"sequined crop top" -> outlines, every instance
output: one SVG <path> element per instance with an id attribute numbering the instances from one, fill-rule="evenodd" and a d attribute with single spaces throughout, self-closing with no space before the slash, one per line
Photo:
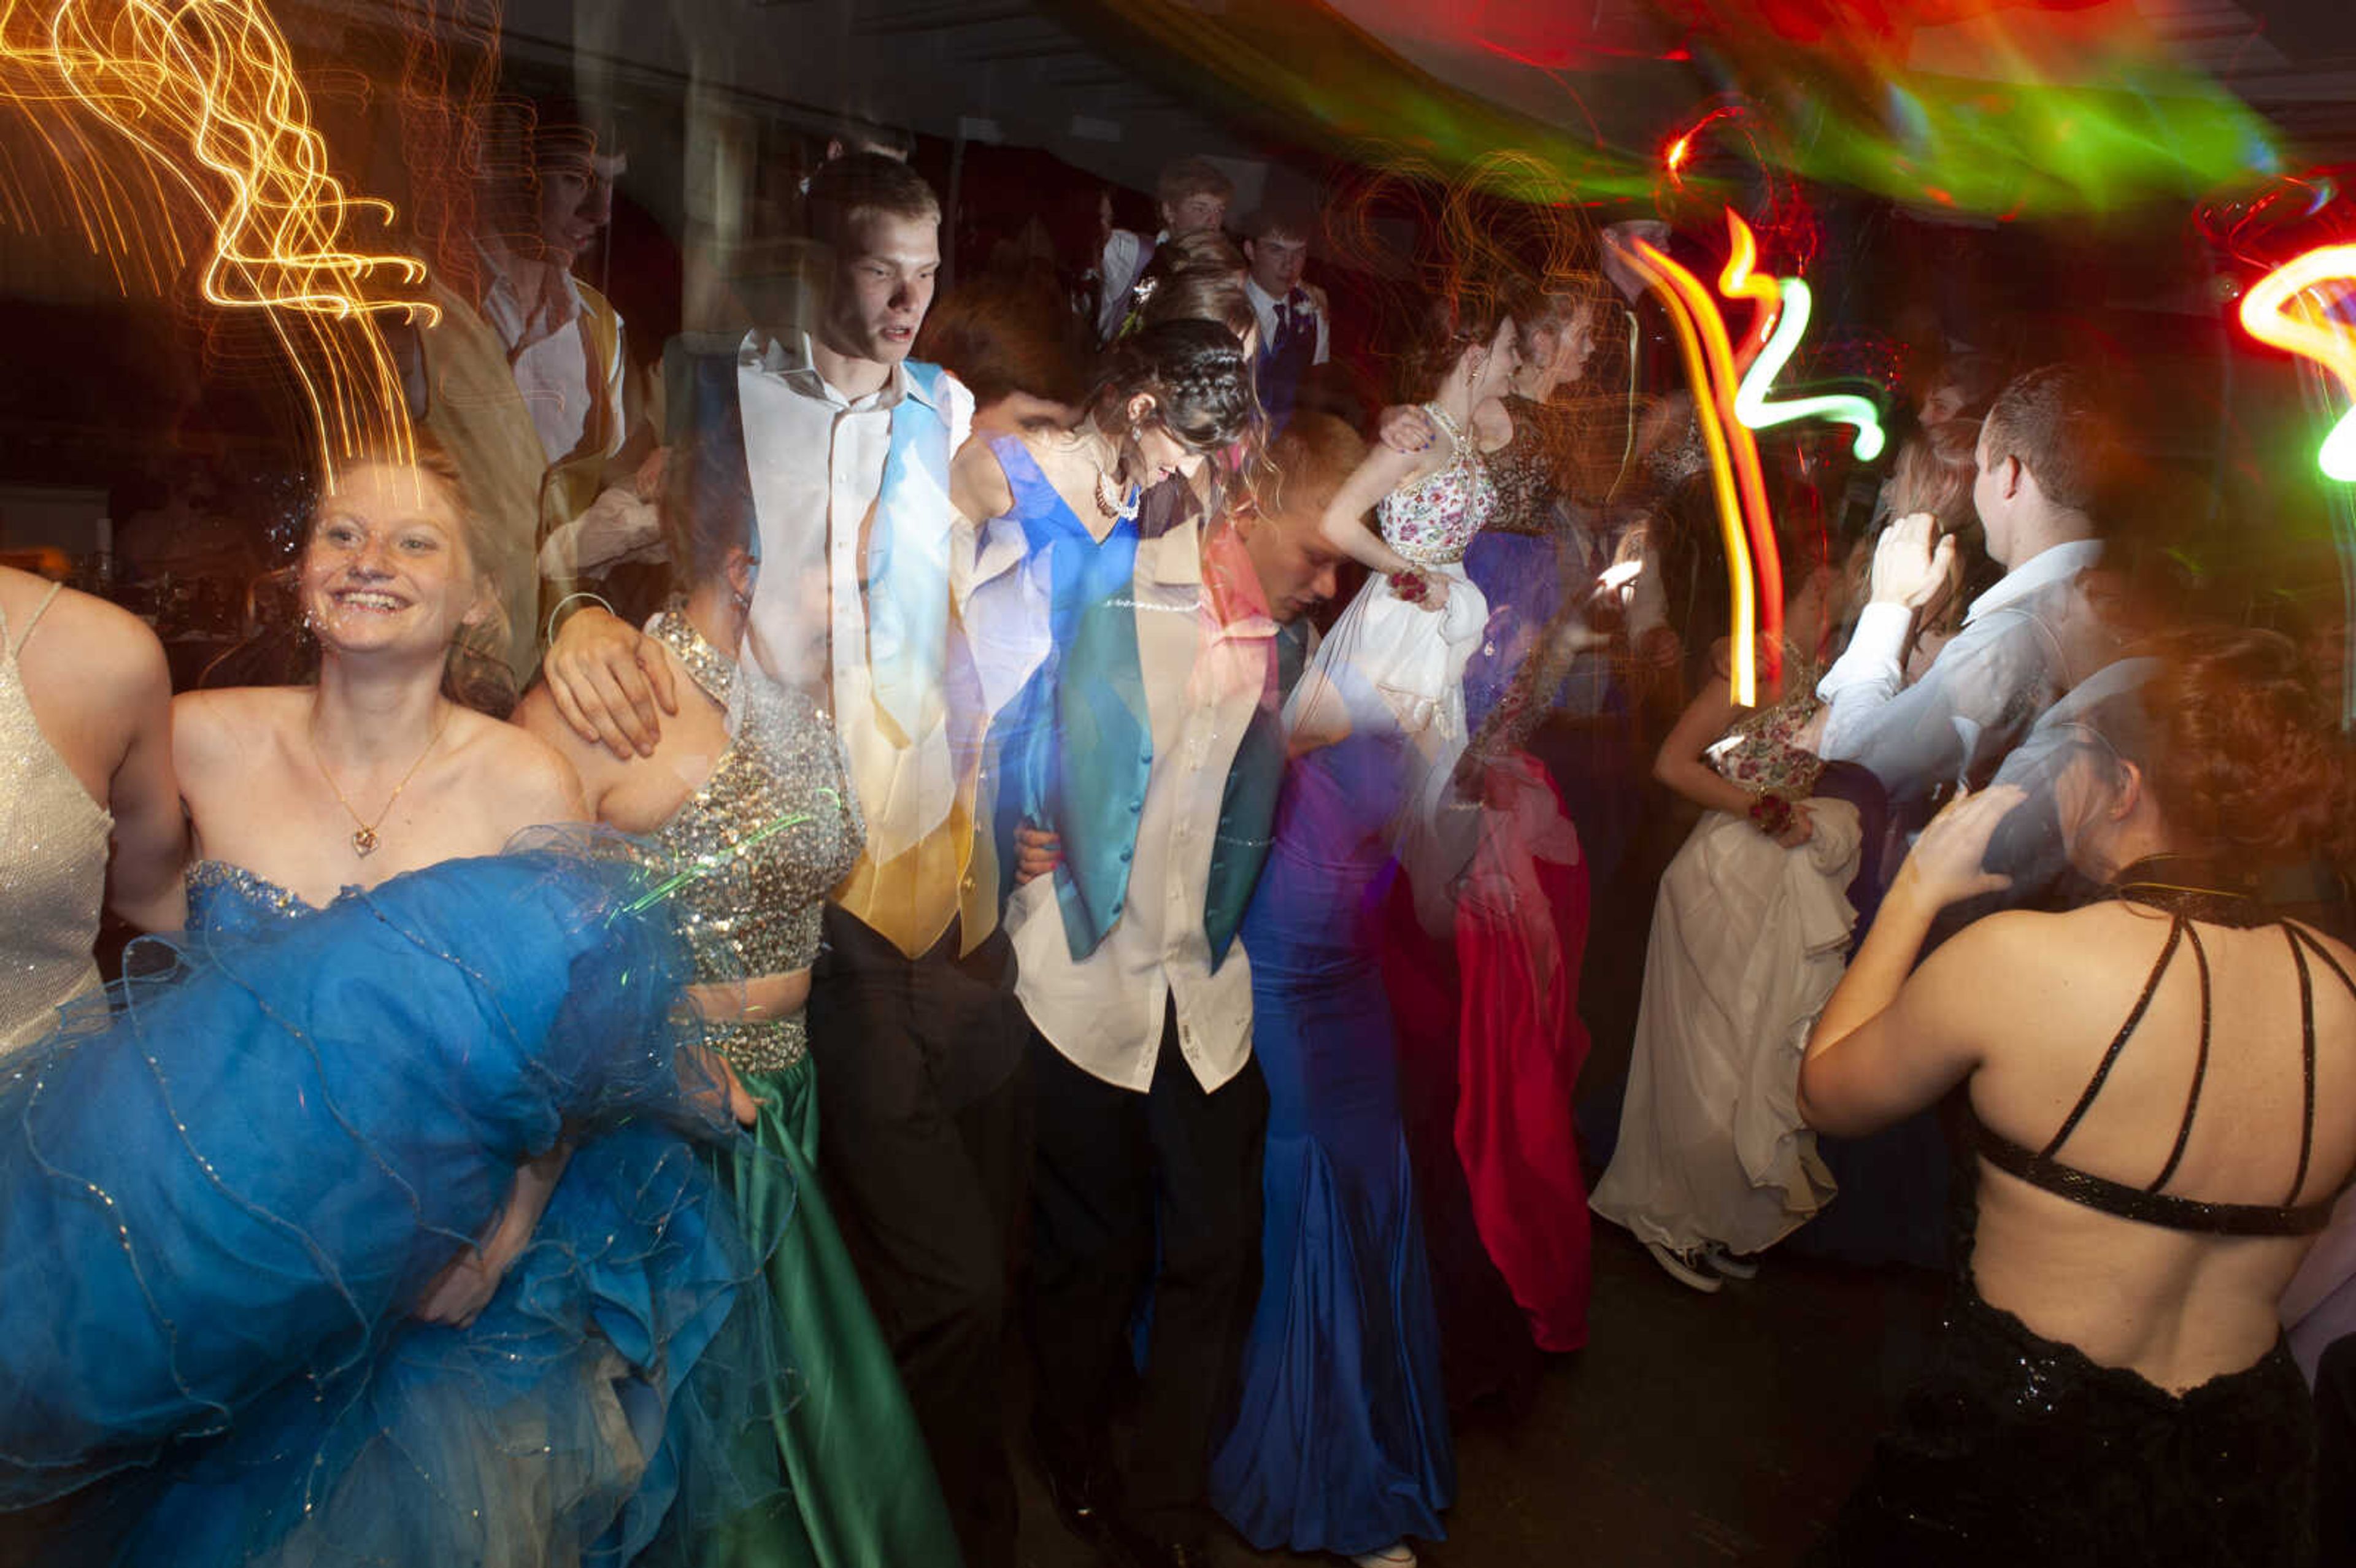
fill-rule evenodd
<path id="1" fill-rule="evenodd" d="M 1453 443 L 1455 453 L 1448 462 L 1426 476 L 1393 491 L 1377 504 L 1376 514 L 1383 539 L 1399 554 L 1419 566 L 1442 566 L 1460 562 L 1472 539 L 1489 521 L 1497 505 L 1497 491 L 1485 457 L 1451 417 L 1436 404 L 1425 404 L 1422 411 Z"/>
<path id="2" fill-rule="evenodd" d="M 2356 984 L 2314 935 L 2290 922 L 2267 922 L 2247 900 L 2236 911 L 2221 899 L 2203 906 L 2201 917 L 2245 928 L 2273 923 L 2285 933 L 2297 976 L 2301 997 L 2304 1092 L 2303 1117 L 2297 1159 L 2285 1199 L 2279 1205 L 2201 1201 L 2162 1191 L 2186 1152 L 2210 1059 L 2211 992 L 2208 957 L 2190 912 L 2180 905 L 2172 909 L 2169 933 L 2145 987 L 2072 1109 L 2043 1148 L 2032 1152 L 1973 1120 L 1976 1151 L 1992 1166 L 2047 1192 L 2108 1215 L 2178 1231 L 2231 1236 L 2304 1236 L 2321 1232 L 2329 1222 L 2338 1192 L 2302 1205 L 2296 1201 L 2308 1177 L 2314 1138 L 2317 1069 L 2311 955 L 2356 995 Z M 2201 1008 L 2197 1052 L 2185 1110 L 2171 1152 L 2156 1179 L 2141 1189 L 2062 1164 L 2058 1154 L 2091 1107 L 2180 950 L 2194 955 Z M 2146 903 L 2161 901 L 2136 896 L 2135 884 L 2126 883 L 2120 895 Z"/>
<path id="3" fill-rule="evenodd" d="M 700 983 L 726 983 L 807 969 L 819 953 L 821 902 L 857 862 L 865 835 L 838 736 L 807 698 L 758 685 L 747 691 L 735 734 L 707 780 L 650 837 L 658 874 L 680 880 L 675 897 Z M 713 1042 L 742 1069 L 769 1072 L 794 1064 L 806 1051 L 802 1018 L 719 1026 Z M 735 697 L 736 665 L 701 637 L 676 605 L 658 617 L 651 629 L 711 699 L 725 709 Z"/>

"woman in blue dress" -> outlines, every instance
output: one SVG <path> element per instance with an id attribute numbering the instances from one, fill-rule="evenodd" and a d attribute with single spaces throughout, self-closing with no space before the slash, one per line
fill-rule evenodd
<path id="1" fill-rule="evenodd" d="M 453 649 L 498 630 L 455 477 L 432 464 L 354 463 L 320 501 L 297 572 L 304 608 L 322 656 L 315 687 L 202 693 L 178 704 L 174 754 L 196 842 L 189 929 L 170 974 L 132 986 L 14 1058 L 0 1086 L 0 1506 L 24 1507 L 103 1482 L 107 1488 L 52 1549 L 59 1563 L 639 1562 L 776 1480 L 722 1458 L 771 1381 L 744 1379 L 770 1348 L 736 1308 L 761 1303 L 753 1252 L 690 1139 L 723 1140 L 753 1106 L 673 1017 L 689 968 L 671 922 L 626 860 L 578 847 L 494 855 L 522 827 L 581 816 L 571 769 L 539 741 L 450 699 Z"/>
<path id="2" fill-rule="evenodd" d="M 1253 965 L 1254 1042 L 1270 1093 L 1261 1293 L 1245 1350 L 1237 1417 L 1212 1460 L 1211 1495 L 1219 1510 L 1257 1548 L 1334 1552 L 1368 1567 L 1415 1563 L 1410 1537 L 1439 1539 L 1456 1481 L 1440 1371 L 1439 1322 L 1400 1102 L 1392 1016 L 1384 987 L 1377 923 L 1395 858 L 1441 839 L 1427 820 L 1463 745 L 1462 666 L 1486 614 L 1461 564 L 1462 550 L 1494 509 L 1496 490 L 1471 432 L 1477 410 L 1501 391 L 1515 361 L 1515 325 L 1505 302 L 1471 292 L 1435 309 L 1423 351 L 1434 400 L 1425 407 L 1448 442 L 1424 459 L 1382 449 L 1320 485 L 1298 485 L 1280 453 L 1276 501 L 1282 510 L 1317 504 L 1324 538 L 1393 579 L 1371 578 L 1288 699 L 1285 719 L 1290 762 L 1269 855 L 1241 933 Z M 1353 509 L 1373 507 L 1381 539 L 1365 531 Z"/>

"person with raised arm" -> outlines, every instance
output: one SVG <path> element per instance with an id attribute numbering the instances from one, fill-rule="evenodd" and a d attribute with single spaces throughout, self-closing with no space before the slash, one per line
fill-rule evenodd
<path id="1" fill-rule="evenodd" d="M 1810 1036 L 1800 1078 L 1800 1113 L 1817 1129 L 1854 1136 L 1962 1091 L 1978 1179 L 1953 1296 L 1931 1356 L 1868 1475 L 1814 1561 L 1835 1563 L 2312 1563 L 2315 1415 L 2276 1307 L 2356 1167 L 2356 952 L 2261 901 L 2264 869 L 2344 847 L 2349 797 L 2344 759 L 2291 644 L 2274 634 L 2220 627 L 2174 633 L 2083 684 L 2046 715 L 2001 783 L 1961 795 L 1924 829 Z M 1997 826 L 2030 796 L 2049 803 L 2069 859 L 2110 895 L 2062 914 L 2012 911 L 1978 920 L 1916 963 L 1938 912 L 2005 880 L 1985 868 Z"/>
<path id="2" fill-rule="evenodd" d="M 999 1422 L 1011 1249 L 1030 1180 L 1028 1029 L 1014 991 L 1014 955 L 998 925 L 999 876 L 988 836 L 976 833 L 990 688 L 978 683 L 963 622 L 968 594 L 948 496 L 950 459 L 968 436 L 973 400 L 953 376 L 909 357 L 940 268 L 938 197 L 905 163 L 856 152 L 826 163 L 812 178 L 807 202 L 813 235 L 831 256 L 829 293 L 813 331 L 785 338 L 756 329 L 735 354 L 694 361 L 695 402 L 741 417 L 760 563 L 737 661 L 774 681 L 822 689 L 866 827 L 865 850 L 826 902 L 809 1006 L 809 1049 L 817 1065 L 824 1179 L 873 1309 L 890 1339 L 971 1568 L 1007 1568 L 1015 1553 L 1016 1497 Z M 616 752 L 651 754 L 681 691 L 658 640 L 593 606 L 562 622 L 544 667 L 551 701 L 576 732 Z M 805 595 L 823 591 L 827 637 L 811 638 Z"/>

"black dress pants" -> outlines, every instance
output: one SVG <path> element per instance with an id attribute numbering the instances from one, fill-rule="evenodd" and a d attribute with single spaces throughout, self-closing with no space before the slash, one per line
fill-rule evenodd
<path id="1" fill-rule="evenodd" d="M 830 1201 L 882 1329 L 891 1345 L 970 1568 L 1011 1568 L 1016 1561 L 1017 1509 L 1004 1433 L 1004 1336 L 1013 1240 L 1024 1217 L 1032 1155 L 1026 1019 L 1013 991 L 1014 955 L 1001 933 L 959 960 L 956 926 L 926 955 L 912 961 L 862 923 L 830 903 L 823 912 L 825 949 L 814 969 L 809 1027 L 819 1105 L 821 1168 Z"/>
<path id="2" fill-rule="evenodd" d="M 1142 1094 L 1108 1083 L 1073 1065 L 1042 1037 L 1033 1037 L 1039 1131 L 1031 1332 L 1039 1377 L 1040 1437 L 1059 1464 L 1105 1451 L 1109 1396 L 1149 1284 L 1151 1323 L 1134 1445 L 1121 1474 L 1121 1508 L 1136 1522 L 1167 1540 L 1197 1534 L 1212 1446 L 1231 1416 L 1241 1349 L 1258 1296 L 1268 1090 L 1256 1060 L 1215 1091 L 1205 1093 L 1180 1052 L 1174 1012 L 1167 1018 L 1151 1090 Z"/>

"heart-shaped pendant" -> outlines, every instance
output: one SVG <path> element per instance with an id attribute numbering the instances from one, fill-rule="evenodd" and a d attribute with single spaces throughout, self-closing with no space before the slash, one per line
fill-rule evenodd
<path id="1" fill-rule="evenodd" d="M 349 837 L 356 856 L 365 858 L 373 852 L 378 846 L 379 838 L 373 828 L 364 826 L 355 830 Z"/>

